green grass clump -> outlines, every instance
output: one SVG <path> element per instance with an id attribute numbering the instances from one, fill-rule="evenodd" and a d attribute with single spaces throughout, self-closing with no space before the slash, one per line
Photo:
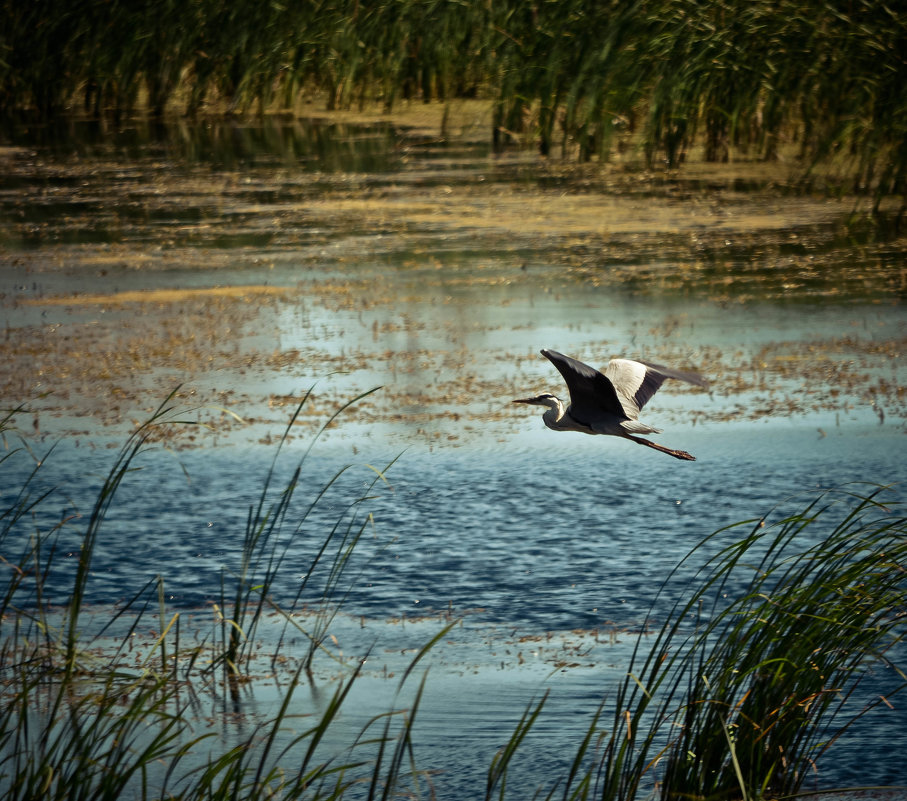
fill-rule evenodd
<path id="1" fill-rule="evenodd" d="M 365 496 L 354 498 L 316 546 L 305 576 L 322 576 L 312 631 L 304 630 L 294 615 L 304 587 L 290 606 L 282 609 L 270 596 L 271 585 L 293 544 L 310 535 L 309 516 L 344 471 L 337 473 L 300 513 L 292 502 L 311 444 L 301 457 L 286 488 L 273 490 L 275 463 L 271 465 L 258 501 L 249 509 L 237 573 L 224 572 L 212 637 L 186 637 L 181 631 L 181 614 L 166 611 L 162 576 L 152 580 L 115 611 L 101 630 L 90 634 L 83 626 L 94 550 L 105 533 L 105 519 L 120 486 L 139 470 L 135 458 L 166 429 L 179 423 L 169 396 L 148 422 L 136 429 L 115 457 L 85 524 L 67 603 L 57 609 L 46 600 L 61 531 L 74 521 L 64 520 L 41 532 L 38 512 L 54 491 L 36 491 L 36 478 L 53 451 L 35 459 L 35 468 L 0 517 L 0 551 L 9 579 L 0 599 L 3 636 L 0 649 L 0 799 L 111 798 L 180 799 L 339 798 L 364 786 L 369 798 L 383 798 L 420 779 L 411 764 L 411 727 L 422 689 L 404 710 L 392 709 L 368 722 L 345 750 L 323 744 L 362 666 L 348 667 L 322 712 L 312 719 L 289 713 L 296 686 L 312 676 L 312 660 L 347 593 L 345 576 L 353 550 L 370 518 L 358 512 L 384 474 L 377 470 Z M 280 655 L 284 666 L 268 675 L 284 687 L 278 712 L 237 745 L 219 753 L 215 731 L 198 732 L 200 693 L 241 702 L 239 686 L 261 670 L 249 645 L 267 608 L 275 610 L 311 643 L 306 654 L 288 659 L 281 654 L 283 638 L 275 646 L 271 667 Z M 148 629 L 148 613 L 157 615 L 158 639 L 135 653 L 135 632 Z M 400 681 L 400 690 L 420 661 L 452 622 L 418 653 Z M 13 412 L 0 425 L 5 445 L 16 438 Z M 294 413 L 278 447 L 278 454 L 307 399 L 307 393 Z M 20 448 L 9 448 L 0 465 L 29 447 L 23 437 Z M 361 395 L 339 409 L 319 431 L 316 437 Z M 124 633 L 108 634 L 118 621 L 127 624 Z"/>
<path id="2" fill-rule="evenodd" d="M 727 799 L 785 797 L 799 792 L 815 764 L 848 726 L 871 709 L 851 700 L 867 667 L 877 660 L 893 668 L 902 681 L 907 675 L 887 661 L 886 654 L 904 638 L 907 603 L 907 521 L 881 506 L 878 489 L 865 496 L 828 493 L 811 502 L 804 510 L 767 527 L 763 519 L 707 560 L 695 585 L 654 638 L 635 654 L 627 678 L 616 694 L 611 729 L 606 733 L 599 788 L 602 799 L 634 798 L 646 781 L 664 798 Z M 687 557 L 687 562 L 746 524 L 710 536 Z"/>

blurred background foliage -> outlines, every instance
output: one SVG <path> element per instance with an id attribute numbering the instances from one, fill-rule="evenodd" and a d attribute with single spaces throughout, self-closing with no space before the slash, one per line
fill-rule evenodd
<path id="1" fill-rule="evenodd" d="M 329 110 L 378 101 L 390 112 L 399 101 L 483 98 L 493 104 L 492 136 L 497 146 L 530 142 L 543 153 L 582 160 L 607 158 L 623 139 L 635 138 L 650 163 L 680 164 L 695 145 L 707 161 L 726 161 L 732 150 L 755 158 L 776 159 L 780 146 L 791 146 L 806 166 L 843 157 L 850 163 L 854 191 L 905 195 L 907 164 L 907 11 L 902 4 L 856 0 L 638 0 L 231 0 L 0 0 L 0 119 L 28 113 L 43 118 L 74 113 L 121 115 L 139 110 L 153 114 L 293 112 L 303 96 L 320 95 Z"/>

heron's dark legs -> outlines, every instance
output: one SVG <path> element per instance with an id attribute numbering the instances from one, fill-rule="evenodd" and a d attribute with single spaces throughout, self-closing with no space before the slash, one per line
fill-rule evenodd
<path id="1" fill-rule="evenodd" d="M 634 442 L 648 446 L 659 451 L 670 455 L 678 459 L 696 461 L 695 457 L 685 451 L 667 448 L 649 440 L 627 434 L 626 437 Z"/>

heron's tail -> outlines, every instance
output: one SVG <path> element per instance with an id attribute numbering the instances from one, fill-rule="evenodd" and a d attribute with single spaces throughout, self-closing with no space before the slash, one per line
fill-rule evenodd
<path id="1" fill-rule="evenodd" d="M 628 434 L 645 434 L 662 433 L 662 430 L 656 428 L 637 420 L 625 420 L 620 423 L 621 428 Z"/>

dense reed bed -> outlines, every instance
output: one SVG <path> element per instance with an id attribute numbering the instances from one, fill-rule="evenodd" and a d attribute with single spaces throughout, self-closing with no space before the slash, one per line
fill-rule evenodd
<path id="1" fill-rule="evenodd" d="M 891 695 L 904 688 L 905 672 L 886 657 L 905 635 L 907 520 L 881 505 L 879 488 L 862 495 L 846 491 L 828 492 L 809 502 L 803 510 L 767 526 L 764 519 L 720 531 L 705 540 L 686 557 L 704 561 L 697 587 L 675 609 L 652 643 L 636 654 L 616 698 L 602 763 L 601 794 L 604 798 L 635 798 L 649 767 L 660 761 L 657 778 L 663 798 L 773 798 L 791 796 L 800 791 L 812 767 L 856 719 L 889 700 L 877 695 L 864 703 L 852 701 L 866 667 L 877 659 L 890 666 L 896 677 Z M 706 559 L 708 548 L 734 532 L 731 543 Z"/>
<path id="2" fill-rule="evenodd" d="M 169 111 L 194 113 L 210 108 L 234 112 L 295 110 L 304 94 L 320 93 L 330 109 L 378 100 L 389 110 L 399 101 L 484 97 L 494 104 L 492 137 L 500 145 L 531 142 L 545 154 L 561 152 L 574 159 L 604 158 L 629 141 L 640 143 L 648 161 L 679 165 L 693 146 L 701 145 L 707 160 L 726 160 L 732 150 L 770 159 L 791 148 L 807 167 L 823 160 L 848 161 L 849 190 L 904 194 L 907 163 L 907 62 L 903 54 L 907 16 L 887 2 L 825 0 L 821 3 L 672 0 L 591 3 L 580 0 L 536 3 L 435 0 L 346 1 L 224 4 L 202 0 L 113 4 L 93 0 L 75 5 L 57 0 L 33 4 L 3 0 L 0 39 L 0 115 L 30 108 L 46 117 L 71 109 L 122 114 L 141 105 L 157 115 Z"/>
<path id="3" fill-rule="evenodd" d="M 316 533 L 308 523 L 311 510 L 335 483 L 333 479 L 306 505 L 294 501 L 308 452 L 303 454 L 287 485 L 275 490 L 270 470 L 258 501 L 249 508 L 238 571 L 224 571 L 210 634 L 188 636 L 179 613 L 167 609 L 162 576 L 135 591 L 100 631 L 88 632 L 83 621 L 94 549 L 121 484 L 135 480 L 135 460 L 165 428 L 181 422 L 169 399 L 115 454 L 92 511 L 81 521 L 63 519 L 44 531 L 42 507 L 54 497 L 34 480 L 53 451 L 36 460 L 34 472 L 0 510 L 0 553 L 4 574 L 0 652 L 0 798 L 353 798 L 434 797 L 434 790 L 415 760 L 413 725 L 428 673 L 402 710 L 398 694 L 454 623 L 447 624 L 416 653 L 395 688 L 389 680 L 388 711 L 371 720 L 341 753 L 323 746 L 359 673 L 362 663 L 348 666 L 320 714 L 301 720 L 293 711 L 294 688 L 306 682 L 332 619 L 342 606 L 349 559 L 370 519 L 366 509 L 375 483 L 344 505 L 336 525 Z M 509 769 L 522 743 L 544 713 L 545 698 L 529 706 L 505 747 L 488 755 L 487 782 L 475 795 L 496 798 L 631 799 L 635 798 L 744 799 L 788 797 L 800 791 L 809 771 L 848 726 L 905 687 L 905 674 L 893 661 L 904 635 L 907 606 L 907 520 L 882 504 L 883 489 L 825 492 L 796 513 L 778 512 L 707 536 L 684 560 L 700 564 L 697 582 L 682 593 L 671 614 L 639 637 L 621 684 L 602 688 L 602 702 L 591 726 L 577 729 L 567 771 L 542 788 L 526 786 Z M 253 687 L 263 659 L 249 647 L 266 609 L 277 612 L 309 640 L 308 654 L 296 654 L 282 674 L 280 708 L 272 719 L 254 726 L 245 743 L 219 751 L 216 735 L 200 724 L 199 693 L 220 694 L 242 705 L 241 683 Z M 270 597 L 269 586 L 304 537 L 317 541 L 303 584 L 321 577 L 312 630 L 302 630 L 293 614 L 301 596 L 282 609 Z M 45 589 L 58 567 L 57 538 L 64 527 L 82 525 L 81 545 L 67 603 L 60 610 L 49 603 Z M 899 677 L 887 695 L 860 700 L 861 679 L 873 665 Z M 29 444 L 14 429 L 15 413 L 8 413 L 0 427 L 7 448 L 0 467 Z M 132 633 L 150 619 L 160 634 L 139 659 L 132 651 Z M 271 657 L 269 680 L 281 675 L 273 666 L 283 658 L 281 636 Z M 677 592 L 669 575 L 663 591 Z"/>

